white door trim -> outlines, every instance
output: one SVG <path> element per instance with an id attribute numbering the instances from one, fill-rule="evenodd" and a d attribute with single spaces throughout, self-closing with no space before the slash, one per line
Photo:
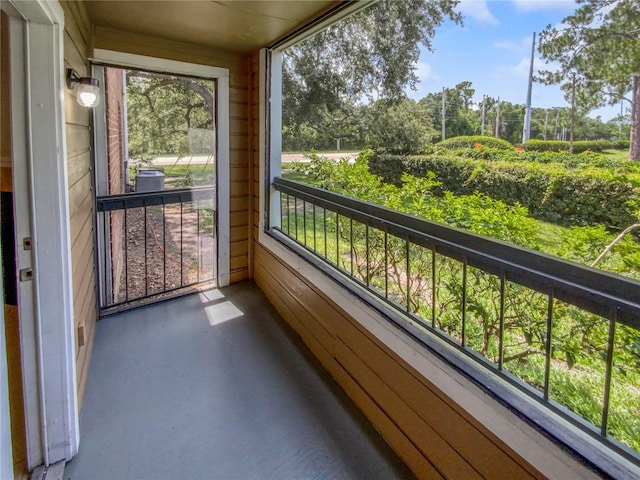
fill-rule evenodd
<path id="1" fill-rule="evenodd" d="M 78 448 L 78 408 L 76 386 L 73 298 L 66 156 L 64 96 L 65 74 L 63 57 L 64 13 L 58 1 L 8 0 L 24 20 L 21 33 L 12 36 L 11 55 L 12 65 L 22 63 L 23 69 L 12 69 L 12 136 L 14 163 L 14 183 L 16 190 L 16 221 L 21 212 L 31 216 L 18 235 L 18 268 L 33 268 L 33 277 L 29 285 L 20 295 L 21 306 L 20 315 L 27 444 L 28 469 L 41 465 L 48 465 L 73 458 Z M 22 238 L 30 230 L 33 247 L 30 253 L 21 248 Z"/>
<path id="2" fill-rule="evenodd" d="M 217 232 L 218 266 L 217 271 L 217 285 L 221 287 L 230 284 L 230 199 L 229 138 L 229 69 L 190 63 L 94 48 L 94 54 L 91 60 L 97 63 L 167 73 L 215 79 L 217 83 L 216 100 L 217 131 L 216 152 L 216 192 L 217 196 L 216 207 L 216 215 L 218 223 Z M 106 154 L 97 149 L 96 155 Z M 101 128 L 96 122 L 96 131 Z"/>

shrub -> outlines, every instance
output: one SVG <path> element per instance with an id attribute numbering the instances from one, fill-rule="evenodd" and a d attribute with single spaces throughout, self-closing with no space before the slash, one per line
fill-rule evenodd
<path id="1" fill-rule="evenodd" d="M 609 168 L 614 169 L 618 173 L 633 173 L 640 174 L 640 162 L 614 159 L 602 154 L 589 151 L 575 154 L 571 154 L 567 151 L 556 152 L 548 151 L 510 151 L 481 147 L 446 151 L 446 153 L 458 158 L 464 158 L 490 161 L 538 163 L 559 163 L 568 168 L 574 168 L 584 169 L 588 167 Z"/>
<path id="2" fill-rule="evenodd" d="M 630 141 L 628 140 L 616 140 L 612 142 L 611 143 L 611 148 L 615 149 L 624 150 L 628 150 L 630 147 Z"/>
<path id="3" fill-rule="evenodd" d="M 512 144 L 505 140 L 493 137 L 483 136 L 475 135 L 477 136 L 460 136 L 447 139 L 436 144 L 435 146 L 439 148 L 443 148 L 448 150 L 452 150 L 464 148 L 474 148 L 478 144 L 485 147 L 503 150 L 513 150 L 514 148 Z"/>
<path id="4" fill-rule="evenodd" d="M 548 152 L 546 151 L 556 152 L 569 151 L 570 142 L 566 141 L 532 139 L 523 143 L 524 150 L 533 151 Z M 609 142 L 600 140 L 594 141 L 588 140 L 590 141 L 574 141 L 573 146 L 573 153 L 580 153 L 588 151 L 595 152 L 602 152 L 604 148 L 608 148 Z"/>
<path id="5" fill-rule="evenodd" d="M 442 196 L 446 190 L 458 195 L 467 195 L 479 192 L 512 205 L 519 204 L 527 207 L 532 217 L 565 225 L 584 225 L 599 224 L 622 229 L 635 221 L 640 203 L 640 190 L 637 186 L 640 182 L 637 175 L 626 176 L 603 169 L 591 168 L 571 170 L 560 164 L 523 163 L 464 159 L 449 155 L 409 156 L 375 155 L 368 161 L 371 172 L 381 176 L 388 182 L 399 185 L 403 172 L 420 177 L 433 171 L 441 185 L 433 191 Z M 635 180 L 635 188 L 631 180 Z"/>

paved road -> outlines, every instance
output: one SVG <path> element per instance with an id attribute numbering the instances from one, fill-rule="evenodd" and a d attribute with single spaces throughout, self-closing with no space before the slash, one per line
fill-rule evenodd
<path id="1" fill-rule="evenodd" d="M 194 156 L 176 157 L 178 156 L 162 157 L 157 158 L 152 161 L 152 165 L 164 166 L 178 164 L 182 165 L 195 164 L 202 164 L 211 163 L 213 160 L 213 156 L 209 155 L 192 155 Z M 358 156 L 358 152 L 347 152 L 343 153 L 334 153 L 322 154 L 323 157 L 336 160 L 343 158 L 347 158 L 352 159 Z M 300 162 L 310 161 L 304 154 L 283 154 L 281 158 L 282 162 L 291 162 L 295 161 Z"/>
<path id="2" fill-rule="evenodd" d="M 321 154 L 322 157 L 325 157 L 330 159 L 337 160 L 344 158 L 354 159 L 358 156 L 359 152 L 346 152 L 344 153 L 335 153 Z M 282 162 L 290 162 L 295 161 L 299 162 L 310 161 L 304 154 L 284 154 L 280 157 Z"/>

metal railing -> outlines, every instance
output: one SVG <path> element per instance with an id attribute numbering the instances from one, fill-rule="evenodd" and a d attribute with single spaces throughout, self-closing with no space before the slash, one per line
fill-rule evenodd
<path id="1" fill-rule="evenodd" d="M 192 188 L 98 197 L 96 206 L 98 230 L 100 289 L 100 308 L 102 312 L 114 309 L 123 309 L 133 304 L 154 298 L 161 298 L 166 294 L 214 280 L 216 263 L 215 226 L 215 187 L 196 187 Z"/>
<path id="2" fill-rule="evenodd" d="M 639 282 L 538 252 L 457 229 L 300 183 L 276 177 L 272 186 L 280 193 L 280 225 L 276 229 L 369 292 L 404 314 L 419 328 L 437 335 L 482 365 L 488 368 L 633 461 L 638 464 L 638 452 L 627 448 L 630 443 L 621 432 L 624 368 L 635 369 L 634 375 L 640 371 L 640 286 Z M 567 387 L 582 393 L 588 408 L 564 394 Z"/>

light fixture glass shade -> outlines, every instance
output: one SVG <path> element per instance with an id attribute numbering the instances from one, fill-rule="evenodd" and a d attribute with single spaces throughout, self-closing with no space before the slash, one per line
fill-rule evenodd
<path id="1" fill-rule="evenodd" d="M 99 92 L 100 92 L 98 80 L 90 78 L 80 78 L 76 87 L 76 99 L 79 104 L 86 107 L 94 107 L 98 105 L 99 101 Z"/>

